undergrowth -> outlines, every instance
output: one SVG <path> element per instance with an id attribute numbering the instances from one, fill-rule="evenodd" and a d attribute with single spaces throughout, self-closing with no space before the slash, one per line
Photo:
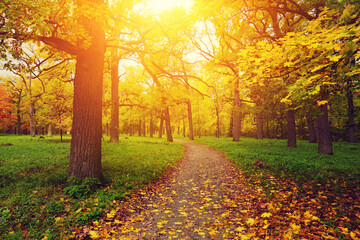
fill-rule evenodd
<path id="1" fill-rule="evenodd" d="M 0 136 L 0 239 L 62 239 L 70 237 L 73 227 L 85 225 L 100 219 L 104 214 L 112 209 L 132 191 L 141 187 L 160 176 L 165 170 L 174 165 L 184 154 L 183 146 L 177 143 L 167 143 L 165 139 L 154 139 L 139 137 L 121 137 L 119 143 L 109 143 L 108 139 L 104 139 L 102 149 L 102 161 L 105 180 L 105 184 L 101 185 L 98 179 L 86 179 L 82 181 L 75 178 L 67 179 L 67 172 L 69 161 L 70 137 L 66 136 L 64 142 L 59 142 L 59 136 L 41 138 L 37 137 L 32 138 L 28 136 Z"/>

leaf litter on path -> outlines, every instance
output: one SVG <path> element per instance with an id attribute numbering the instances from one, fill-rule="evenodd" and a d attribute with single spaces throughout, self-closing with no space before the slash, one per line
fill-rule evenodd
<path id="1" fill-rule="evenodd" d="M 237 169 L 221 154 L 213 149 L 203 145 L 182 141 L 186 148 L 185 156 L 176 167 L 151 184 L 145 189 L 139 190 L 124 202 L 120 203 L 117 209 L 108 213 L 99 221 L 85 231 L 76 234 L 76 239 L 337 239 L 340 233 L 349 239 L 359 239 L 360 235 L 359 229 L 354 229 L 343 227 L 331 228 L 318 217 L 319 206 L 316 199 L 297 200 L 288 197 L 298 189 L 290 183 L 284 183 L 290 191 L 279 191 L 274 199 L 267 198 L 260 186 L 250 185 L 244 175 Z"/>

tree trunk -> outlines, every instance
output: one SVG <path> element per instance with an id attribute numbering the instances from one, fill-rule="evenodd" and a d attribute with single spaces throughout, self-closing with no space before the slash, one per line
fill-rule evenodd
<path id="1" fill-rule="evenodd" d="M 316 143 L 317 141 L 316 134 L 316 130 L 314 125 L 313 118 L 311 113 L 307 113 L 309 114 L 306 114 L 306 118 L 308 127 L 309 135 L 309 143 Z"/>
<path id="2" fill-rule="evenodd" d="M 20 108 L 20 104 L 18 105 L 17 116 L 17 129 L 18 127 L 17 134 L 20 135 L 21 135 L 21 121 Z"/>
<path id="3" fill-rule="evenodd" d="M 287 127 L 288 143 L 288 147 L 296 147 L 296 132 L 295 115 L 295 111 L 293 110 L 288 110 L 287 113 Z"/>
<path id="4" fill-rule="evenodd" d="M 193 122 L 192 115 L 192 109 L 190 99 L 187 103 L 188 113 L 189 130 L 189 138 L 190 140 L 194 140 Z"/>
<path id="5" fill-rule="evenodd" d="M 234 127 L 233 123 L 234 117 L 234 109 L 232 109 L 231 112 L 230 120 L 229 125 L 228 133 L 228 137 L 233 137 L 233 131 Z"/>
<path id="6" fill-rule="evenodd" d="M 269 120 L 269 116 L 266 116 L 266 132 L 267 138 L 271 139 L 269 138 L 271 138 L 270 135 Z"/>
<path id="7" fill-rule="evenodd" d="M 220 138 L 220 133 L 221 135 L 220 130 L 220 119 L 218 106 L 217 105 L 215 109 L 216 109 L 217 126 L 216 135 L 217 138 Z"/>
<path id="8" fill-rule="evenodd" d="M 30 132 L 30 136 L 33 137 L 36 135 L 35 131 L 36 129 L 35 130 L 34 114 L 35 116 L 34 109 L 34 103 L 31 99 L 30 101 L 31 101 L 29 108 L 29 118 Z"/>
<path id="9" fill-rule="evenodd" d="M 234 117 L 233 122 L 234 126 L 233 141 L 238 142 L 240 138 L 240 105 L 239 86 L 239 80 L 240 79 L 236 78 L 234 86 Z"/>
<path id="10" fill-rule="evenodd" d="M 354 111 L 353 94 L 349 86 L 348 87 L 347 92 L 348 110 L 348 119 L 347 123 L 348 131 L 348 142 L 350 143 L 354 143 L 355 141 L 355 125 L 354 120 L 355 116 Z M 350 84 L 348 81 L 348 85 Z"/>
<path id="11" fill-rule="evenodd" d="M 316 126 L 318 133 L 318 153 L 326 154 L 329 155 L 333 155 L 332 144 L 330 129 L 328 118 L 328 113 L 327 104 L 324 104 L 319 107 L 322 114 L 322 115 L 317 118 L 316 121 Z"/>
<path id="12" fill-rule="evenodd" d="M 129 136 L 133 136 L 133 124 L 130 124 L 129 127 Z"/>
<path id="13" fill-rule="evenodd" d="M 146 134 L 146 122 L 144 118 L 142 126 L 142 136 L 144 136 L 145 138 Z"/>
<path id="14" fill-rule="evenodd" d="M 102 96 L 103 74 L 105 46 L 105 34 L 100 23 L 93 19 L 83 19 L 83 23 L 92 38 L 91 46 L 77 55 L 76 60 L 76 65 L 74 85 L 73 116 L 71 147 L 69 170 L 69 176 L 77 177 L 81 179 L 88 178 L 96 178 L 103 180 L 101 157 L 102 121 Z M 103 4 L 103 0 L 92 0 L 88 3 L 93 3 L 97 5 Z"/>
<path id="15" fill-rule="evenodd" d="M 153 122 L 153 116 L 151 113 L 150 117 L 149 132 L 150 138 L 153 138 L 154 129 Z"/>
<path id="16" fill-rule="evenodd" d="M 119 142 L 119 73 L 118 75 L 119 60 L 117 52 L 117 50 L 112 50 L 111 55 L 111 112 L 110 133 L 110 142 Z"/>
<path id="17" fill-rule="evenodd" d="M 261 111 L 257 113 L 257 139 L 263 139 L 263 122 L 262 113 Z"/>
<path id="18" fill-rule="evenodd" d="M 162 138 L 163 130 L 163 126 L 164 118 L 165 117 L 161 116 L 159 128 L 159 138 Z"/>
<path id="19" fill-rule="evenodd" d="M 53 126 L 54 125 L 50 124 L 48 126 L 48 135 L 47 133 L 48 137 L 52 137 L 53 135 Z"/>
<path id="20" fill-rule="evenodd" d="M 185 118 L 183 121 L 183 137 L 186 137 L 186 129 Z"/>
<path id="21" fill-rule="evenodd" d="M 142 128 L 141 130 L 142 126 L 142 122 L 140 118 L 138 121 L 138 136 L 141 136 L 142 132 Z"/>
<path id="22" fill-rule="evenodd" d="M 168 142 L 173 142 L 172 132 L 171 128 L 170 117 L 169 113 L 169 109 L 168 106 L 165 110 L 165 124 L 167 139 Z"/>

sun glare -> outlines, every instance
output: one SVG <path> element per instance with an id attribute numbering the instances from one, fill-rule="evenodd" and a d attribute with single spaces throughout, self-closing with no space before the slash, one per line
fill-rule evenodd
<path id="1" fill-rule="evenodd" d="M 186 10 L 190 10 L 193 5 L 193 0 L 148 0 L 146 4 L 148 8 L 152 10 L 154 13 L 158 14 L 166 10 L 170 10 L 174 8 L 182 8 Z"/>

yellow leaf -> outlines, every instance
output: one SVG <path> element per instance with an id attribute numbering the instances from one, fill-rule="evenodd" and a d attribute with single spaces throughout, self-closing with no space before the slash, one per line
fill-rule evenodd
<path id="1" fill-rule="evenodd" d="M 100 236 L 98 232 L 96 231 L 90 231 L 89 233 L 91 238 L 94 239 L 100 238 Z"/>
<path id="2" fill-rule="evenodd" d="M 301 225 L 298 225 L 294 223 L 291 223 L 290 226 L 296 234 L 297 233 L 300 231 L 301 227 Z"/>
<path id="3" fill-rule="evenodd" d="M 326 100 L 322 100 L 324 101 L 317 101 L 317 105 L 319 106 L 327 104 L 329 102 Z M 316 203 L 316 200 L 315 199 L 311 199 L 312 202 Z"/>
<path id="4" fill-rule="evenodd" d="M 244 231 L 247 229 L 243 227 L 239 227 L 235 229 L 235 231 L 240 232 Z"/>
<path id="5" fill-rule="evenodd" d="M 330 57 L 330 60 L 334 62 L 338 62 L 342 57 L 341 55 L 336 55 L 338 56 L 334 56 Z"/>
<path id="6" fill-rule="evenodd" d="M 111 210 L 110 213 L 107 213 L 107 218 L 111 219 L 114 218 L 116 214 L 116 210 Z"/>
<path id="7" fill-rule="evenodd" d="M 79 208 L 75 213 L 79 213 L 82 209 L 83 208 Z"/>
<path id="8" fill-rule="evenodd" d="M 249 218 L 246 223 L 247 223 L 247 224 L 252 226 L 255 222 L 256 221 L 252 218 Z"/>
<path id="9" fill-rule="evenodd" d="M 272 213 L 266 212 L 262 214 L 261 217 L 263 218 L 267 218 L 272 216 Z"/>
<path id="10" fill-rule="evenodd" d="M 267 229 L 270 225 L 271 224 L 267 224 L 262 227 L 263 229 Z"/>

